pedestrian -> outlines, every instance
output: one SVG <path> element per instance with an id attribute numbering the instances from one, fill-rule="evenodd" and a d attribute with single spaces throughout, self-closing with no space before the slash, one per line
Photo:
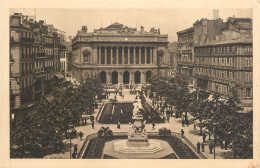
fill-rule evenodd
<path id="1" fill-rule="evenodd" d="M 81 142 L 82 140 L 83 135 L 82 131 L 80 131 L 79 135 L 80 137 Z"/>
<path id="2" fill-rule="evenodd" d="M 94 119 L 92 122 L 92 129 L 94 129 Z"/>
<path id="3" fill-rule="evenodd" d="M 94 121 L 94 116 L 91 114 L 90 118 L 91 122 Z"/>
<path id="4" fill-rule="evenodd" d="M 77 144 L 75 144 L 74 147 L 74 151 L 77 155 Z"/>
<path id="5" fill-rule="evenodd" d="M 210 154 L 214 153 L 211 151 L 213 150 L 213 146 L 212 141 L 209 145 Z"/>
<path id="6" fill-rule="evenodd" d="M 163 117 L 163 123 L 167 122 L 166 121 L 166 117 L 164 115 Z"/>
<path id="7" fill-rule="evenodd" d="M 226 151 L 228 147 L 228 145 L 227 141 L 224 141 L 224 146 Z"/>
<path id="8" fill-rule="evenodd" d="M 196 130 L 196 124 L 194 124 L 194 130 Z"/>
<path id="9" fill-rule="evenodd" d="M 74 129 L 73 128 L 72 133 L 74 138 L 76 138 L 76 133 L 78 132 Z"/>
<path id="10" fill-rule="evenodd" d="M 76 157 L 76 153 L 74 151 L 72 154 L 72 158 L 75 159 Z"/>
<path id="11" fill-rule="evenodd" d="M 185 120 L 183 118 L 182 123 L 182 127 L 186 126 L 185 125 Z"/>
<path id="12" fill-rule="evenodd" d="M 120 129 L 120 122 L 118 120 L 117 124 L 117 128 Z"/>
<path id="13" fill-rule="evenodd" d="M 167 118 L 168 124 L 169 122 L 169 118 L 170 118 L 168 114 Z"/>
<path id="14" fill-rule="evenodd" d="M 155 127 L 155 123 L 156 122 L 152 121 L 152 129 L 156 129 L 153 127 Z"/>
<path id="15" fill-rule="evenodd" d="M 184 130 L 182 128 L 181 131 L 182 139 L 184 136 Z"/>
<path id="16" fill-rule="evenodd" d="M 204 150 L 205 144 L 203 143 L 201 144 L 202 152 L 204 152 Z"/>
<path id="17" fill-rule="evenodd" d="M 186 121 L 187 128 L 189 124 L 188 118 Z"/>
<path id="18" fill-rule="evenodd" d="M 205 144 L 206 135 L 204 131 L 203 137 L 203 141 Z"/>
<path id="19" fill-rule="evenodd" d="M 222 150 L 223 148 L 223 141 L 221 140 L 219 140 L 221 147 Z"/>
<path id="20" fill-rule="evenodd" d="M 201 145 L 199 141 L 198 140 L 197 147 L 197 153 L 200 153 L 200 145 Z"/>

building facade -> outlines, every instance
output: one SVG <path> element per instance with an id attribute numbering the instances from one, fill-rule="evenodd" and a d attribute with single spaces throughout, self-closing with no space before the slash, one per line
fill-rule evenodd
<path id="1" fill-rule="evenodd" d="M 82 28 L 72 40 L 72 74 L 78 81 L 86 75 L 100 75 L 103 83 L 112 84 L 139 84 L 146 83 L 147 79 L 154 73 L 155 74 L 167 75 L 168 71 L 168 35 L 160 35 L 160 29 L 151 28 L 149 32 L 146 32 L 142 26 L 139 32 L 136 28 L 129 28 L 119 23 L 115 23 L 105 28 L 95 29 L 94 32 L 88 33 L 86 26 L 82 26 Z"/>
<path id="2" fill-rule="evenodd" d="M 54 65 L 54 55 L 55 41 L 58 37 L 57 33 L 50 31 L 50 30 L 44 21 L 36 21 L 25 16 L 20 13 L 16 13 L 10 16 L 10 105 L 11 113 L 18 111 L 25 110 L 36 102 L 40 100 L 43 95 L 51 93 L 54 75 L 55 73 L 60 72 L 55 70 Z"/>
<path id="3" fill-rule="evenodd" d="M 211 41 L 216 38 L 216 35 L 220 33 L 223 27 L 223 20 L 215 16 L 215 19 L 211 20 L 202 18 L 201 20 L 197 20 L 193 25 L 193 26 L 187 29 L 177 32 L 178 38 L 178 72 L 185 75 L 189 77 L 189 84 L 190 86 L 194 86 L 193 72 L 194 52 L 194 46 L 206 43 L 209 41 Z"/>
<path id="4" fill-rule="evenodd" d="M 232 97 L 235 91 L 242 104 L 245 109 L 245 112 L 253 107 L 253 87 L 252 83 L 253 79 L 252 64 L 253 64 L 252 45 L 252 37 L 242 38 L 234 40 L 219 42 L 211 44 L 198 46 L 195 47 L 195 59 L 193 73 L 196 80 L 196 86 L 202 89 L 214 92 L 218 92 L 224 97 Z"/>

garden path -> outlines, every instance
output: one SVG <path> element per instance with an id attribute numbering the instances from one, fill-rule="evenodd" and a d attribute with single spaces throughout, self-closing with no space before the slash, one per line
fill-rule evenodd
<path id="1" fill-rule="evenodd" d="M 202 142 L 202 137 L 199 133 L 199 128 L 196 129 L 198 130 L 194 130 L 192 123 L 188 126 L 182 127 L 181 118 L 170 117 L 170 119 L 169 123 L 160 123 L 156 124 L 155 129 L 152 129 L 152 124 L 146 124 L 146 128 L 147 132 L 158 132 L 159 129 L 165 127 L 169 129 L 173 132 L 180 132 L 182 128 L 183 129 L 185 133 L 184 135 L 190 140 L 192 144 L 196 146 L 197 142 Z M 77 134 L 77 137 L 72 139 L 71 142 L 72 142 L 71 149 L 73 153 L 73 148 L 74 144 L 77 144 L 78 148 L 78 153 L 83 143 L 86 136 L 93 133 L 97 133 L 98 130 L 103 126 L 108 126 L 114 132 L 128 132 L 129 128 L 129 124 L 121 124 L 121 128 L 119 129 L 118 129 L 116 124 L 103 124 L 95 123 L 95 125 L 94 129 L 92 129 L 90 121 L 88 119 L 87 124 L 88 125 L 76 127 L 77 132 L 83 131 L 83 137 L 82 142 Z M 65 145 L 64 149 L 64 153 L 59 153 L 46 156 L 45 158 L 61 158 L 65 159 L 66 158 L 70 158 L 70 143 L 68 139 L 64 140 Z M 216 148 L 216 159 L 221 159 L 226 157 L 231 158 L 232 158 L 232 152 L 230 149 L 228 150 L 221 149 L 218 145 Z M 134 101 L 136 96 L 137 95 L 131 95 L 130 93 L 130 89 L 124 89 L 123 92 L 124 97 L 118 96 L 116 97 L 120 101 Z M 209 144 L 208 136 L 206 139 L 205 152 L 202 153 L 208 158 L 213 160 L 214 155 L 209 153 L 208 142 Z M 94 117 L 97 117 L 96 116 L 99 111 L 99 109 L 95 109 L 94 113 Z M 114 94 L 110 94 L 109 98 L 107 99 L 114 99 Z M 146 98 L 147 101 L 151 103 L 152 101 L 148 98 Z M 190 119 L 193 117 L 189 115 L 188 118 Z M 212 135 L 212 139 L 213 141 L 213 137 Z M 204 128 L 203 131 L 205 131 Z"/>

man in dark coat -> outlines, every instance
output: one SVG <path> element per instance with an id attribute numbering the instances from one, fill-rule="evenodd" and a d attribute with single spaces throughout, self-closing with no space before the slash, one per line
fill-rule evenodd
<path id="1" fill-rule="evenodd" d="M 202 152 L 204 152 L 205 144 L 203 142 L 201 145 L 202 148 Z"/>
<path id="2" fill-rule="evenodd" d="M 212 152 L 213 148 L 213 144 L 211 142 L 209 146 L 210 154 L 214 153 Z"/>
<path id="3" fill-rule="evenodd" d="M 74 147 L 74 153 L 78 154 L 77 153 L 77 144 L 75 144 Z"/>
<path id="4" fill-rule="evenodd" d="M 92 122 L 92 129 L 94 129 L 94 119 Z"/>
<path id="5" fill-rule="evenodd" d="M 183 118 L 182 123 L 182 127 L 186 126 L 185 125 L 185 120 Z"/>
<path id="6" fill-rule="evenodd" d="M 184 134 L 184 130 L 182 129 L 181 128 L 181 133 L 183 139 Z"/>
<path id="7" fill-rule="evenodd" d="M 204 132 L 203 137 L 203 141 L 205 144 L 206 135 Z"/>
<path id="8" fill-rule="evenodd" d="M 94 121 L 94 116 L 91 114 L 90 118 L 91 122 Z"/>
<path id="9" fill-rule="evenodd" d="M 200 142 L 198 140 L 197 147 L 197 153 L 200 153 Z"/>
<path id="10" fill-rule="evenodd" d="M 154 126 L 155 128 L 155 124 L 153 120 L 152 125 L 153 129 L 155 129 Z"/>

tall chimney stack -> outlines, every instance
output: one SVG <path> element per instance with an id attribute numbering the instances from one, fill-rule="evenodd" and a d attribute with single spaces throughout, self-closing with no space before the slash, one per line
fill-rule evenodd
<path id="1" fill-rule="evenodd" d="M 219 18 L 218 14 L 218 10 L 214 9 L 213 12 L 213 20 L 217 20 Z"/>

